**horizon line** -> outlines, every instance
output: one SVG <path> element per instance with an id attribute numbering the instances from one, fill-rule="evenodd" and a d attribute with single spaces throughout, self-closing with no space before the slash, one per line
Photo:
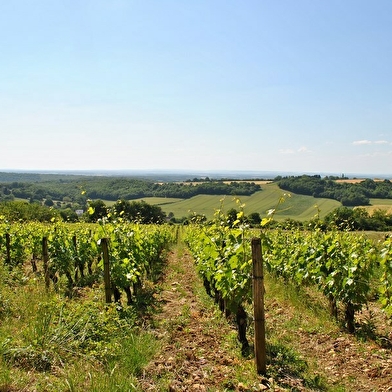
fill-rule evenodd
<path id="1" fill-rule="evenodd" d="M 93 169 L 8 169 L 0 168 L 0 172 L 4 173 L 35 174 L 81 174 L 85 173 L 98 175 L 100 173 L 111 174 L 109 173 L 122 174 L 133 174 L 131 173 L 146 174 L 160 173 L 169 174 L 195 174 L 199 173 L 210 174 L 241 174 L 243 175 L 247 173 L 255 175 L 270 174 L 268 175 L 276 174 L 276 176 L 283 175 L 325 175 L 336 176 L 344 178 L 357 177 L 368 177 L 366 176 L 377 177 L 392 178 L 392 173 L 378 173 L 348 172 L 320 171 L 302 171 L 296 170 L 292 171 L 278 170 L 265 170 L 243 169 L 158 169 L 105 169 L 101 168 Z"/>

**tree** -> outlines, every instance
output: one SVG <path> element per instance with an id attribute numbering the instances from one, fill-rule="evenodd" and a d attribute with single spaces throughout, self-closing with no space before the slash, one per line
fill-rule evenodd
<path id="1" fill-rule="evenodd" d="M 87 221 L 92 222 L 96 222 L 100 219 L 105 218 L 108 214 L 108 212 L 106 204 L 101 200 L 97 200 L 93 201 L 89 201 L 89 205 L 87 217 Z"/>
<path id="2" fill-rule="evenodd" d="M 129 201 L 124 199 L 120 199 L 113 205 L 112 210 L 113 213 L 115 217 L 120 217 L 130 221 L 132 213 L 131 205 Z"/>
<path id="3" fill-rule="evenodd" d="M 326 225 L 332 227 L 336 227 L 340 229 L 352 229 L 355 227 L 354 212 L 353 208 L 343 207 L 339 207 L 327 215 L 324 219 Z"/>
<path id="4" fill-rule="evenodd" d="M 57 210 L 53 209 L 43 206 L 39 203 L 29 203 L 21 201 L 11 201 L 0 203 L 0 215 L 4 215 L 8 221 L 32 221 L 49 222 L 59 217 L 59 214 Z"/>
<path id="5" fill-rule="evenodd" d="M 248 221 L 252 226 L 256 226 L 260 225 L 262 219 L 261 218 L 260 214 L 258 212 L 254 212 L 248 215 Z"/>
<path id="6" fill-rule="evenodd" d="M 62 218 L 65 222 L 75 222 L 79 221 L 78 216 L 75 211 L 70 208 L 66 208 L 62 210 L 60 210 L 60 214 Z"/>
<path id="7" fill-rule="evenodd" d="M 227 222 L 231 227 L 236 220 L 237 220 L 237 216 L 238 212 L 235 208 L 231 208 L 227 213 L 226 215 L 227 219 Z"/>
<path id="8" fill-rule="evenodd" d="M 45 206 L 52 207 L 54 204 L 53 200 L 51 199 L 53 198 L 47 197 L 46 198 L 44 204 Z"/>
<path id="9" fill-rule="evenodd" d="M 126 220 L 145 224 L 152 223 L 163 223 L 166 219 L 166 217 L 162 210 L 159 206 L 151 205 L 143 201 L 135 201 L 131 202 L 122 199 L 117 201 L 113 206 L 112 209 L 114 217 L 120 217 Z"/>

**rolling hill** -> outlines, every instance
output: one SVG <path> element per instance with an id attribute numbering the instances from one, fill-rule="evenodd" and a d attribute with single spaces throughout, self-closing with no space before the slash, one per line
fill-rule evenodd
<path id="1" fill-rule="evenodd" d="M 317 207 L 321 218 L 342 204 L 334 200 L 294 194 L 290 197 L 277 186 L 276 182 L 262 185 L 262 191 L 257 192 L 250 196 L 241 196 L 240 201 L 245 204 L 244 211 L 246 216 L 254 212 L 258 212 L 262 217 L 266 216 L 268 209 L 276 208 L 282 196 L 286 200 L 278 206 L 275 216 L 276 221 L 283 220 L 289 218 L 301 221 L 305 221 L 314 217 L 317 213 Z M 221 208 L 226 212 L 232 208 L 239 209 L 234 196 L 198 195 L 189 199 L 143 198 L 147 203 L 159 205 L 166 214 L 172 212 L 176 218 L 186 217 L 193 213 L 204 215 L 209 219 L 213 217 L 215 210 Z"/>

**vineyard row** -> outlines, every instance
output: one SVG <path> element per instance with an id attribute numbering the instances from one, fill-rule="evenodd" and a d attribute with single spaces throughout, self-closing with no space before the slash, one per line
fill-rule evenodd
<path id="1" fill-rule="evenodd" d="M 331 313 L 338 318 L 338 309 L 343 308 L 346 325 L 350 333 L 355 331 L 355 314 L 359 311 L 371 300 L 377 299 L 386 313 L 392 316 L 392 239 L 388 238 L 381 242 L 376 242 L 361 234 L 336 231 L 324 232 L 318 229 L 309 232 L 301 230 L 270 230 L 252 231 L 238 223 L 236 227 L 228 227 L 223 221 L 210 225 L 194 225 L 187 230 L 186 242 L 195 259 L 198 271 L 202 278 L 207 291 L 220 305 L 221 309 L 228 313 L 235 312 L 237 319 L 243 325 L 246 319 L 245 304 L 252 302 L 252 270 L 251 239 L 257 237 L 261 239 L 263 264 L 270 274 L 297 287 L 312 286 L 320 290 L 329 301 Z M 244 334 L 240 339 L 247 344 Z"/>
<path id="2" fill-rule="evenodd" d="M 90 285 L 102 279 L 104 274 L 105 252 L 106 248 L 108 270 L 110 277 L 110 291 L 119 302 L 122 291 L 126 293 L 128 305 L 132 303 L 133 298 L 141 287 L 144 279 L 152 276 L 163 259 L 164 253 L 175 238 L 175 231 L 173 227 L 160 225 L 140 225 L 125 223 L 93 225 L 83 224 L 60 224 L 48 225 L 37 223 L 26 223 L 24 224 L 0 224 L 0 260 L 11 268 L 22 265 L 30 259 L 33 271 L 38 272 L 38 262 L 42 261 L 42 272 L 45 277 L 45 283 L 48 288 L 51 281 L 58 286 L 60 280 L 65 280 L 66 291 L 70 293 L 74 287 Z"/>
<path id="3" fill-rule="evenodd" d="M 332 314 L 336 317 L 339 308 L 343 308 L 348 329 L 352 332 L 355 328 L 354 315 L 371 300 L 378 299 L 386 314 L 392 315 L 392 239 L 376 242 L 360 234 L 337 231 L 269 230 L 253 231 L 246 227 L 238 219 L 233 228 L 219 221 L 208 225 L 191 225 L 185 229 L 184 238 L 195 259 L 196 266 L 208 293 L 219 303 L 223 311 L 236 314 L 242 342 L 246 345 L 246 318 L 245 305 L 252 302 L 252 268 L 251 239 L 257 237 L 261 238 L 263 263 L 268 272 L 298 287 L 315 286 L 328 298 Z M 46 276 L 55 281 L 64 276 L 68 289 L 93 282 L 102 277 L 104 269 L 101 240 L 107 239 L 112 293 L 118 301 L 121 291 L 126 292 L 128 304 L 142 285 L 143 278 L 151 276 L 163 253 L 175 239 L 178 230 L 175 226 L 163 225 L 140 225 L 121 222 L 114 224 L 103 223 L 99 225 L 77 224 L 54 224 L 24 223 L 16 224 L 0 223 L 0 260 L 12 267 L 23 263 L 30 257 L 34 270 L 38 269 L 35 262 L 40 259 L 48 262 L 45 268 Z"/>

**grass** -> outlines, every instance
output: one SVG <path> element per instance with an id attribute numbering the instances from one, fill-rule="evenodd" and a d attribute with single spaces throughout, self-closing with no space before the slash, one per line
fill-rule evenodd
<path id="1" fill-rule="evenodd" d="M 108 306 L 104 304 L 102 287 L 95 287 L 81 290 L 80 297 L 70 300 L 52 291 L 46 292 L 44 283 L 41 278 L 22 269 L 10 272 L 4 266 L 0 266 L 0 344 L 0 391 L 78 391 L 136 391 L 137 377 L 159 347 L 158 340 L 150 333 L 138 327 L 137 313 L 129 309 L 119 312 L 114 304 Z"/>
<path id="2" fill-rule="evenodd" d="M 283 386 L 289 387 L 285 380 L 296 382 L 313 390 L 325 391 L 339 390 L 328 385 L 327 378 L 318 367 L 315 358 L 308 357 L 305 361 L 299 350 L 298 339 L 298 332 L 312 334 L 321 331 L 337 331 L 337 327 L 333 322 L 321 297 L 314 293 L 310 295 L 305 291 L 299 291 L 294 287 L 289 285 L 266 274 L 265 278 L 266 296 L 266 326 L 267 346 L 269 362 L 268 371 L 273 378 L 280 379 Z"/>
<path id="3" fill-rule="evenodd" d="M 238 209 L 234 196 L 214 195 L 198 195 L 188 199 L 174 199 L 150 198 L 143 198 L 147 203 L 159 205 L 166 214 L 172 212 L 176 218 L 186 217 L 193 213 L 206 215 L 207 219 L 212 219 L 215 211 L 221 207 L 221 200 L 224 199 L 223 206 L 226 212 L 232 208 Z M 330 199 L 315 198 L 310 196 L 291 194 L 291 197 L 286 197 L 284 204 L 280 205 L 275 217 L 277 221 L 289 218 L 303 221 L 312 219 L 317 212 L 316 204 L 320 211 L 321 218 L 342 204 L 338 202 Z M 275 208 L 279 200 L 285 192 L 280 189 L 276 183 L 262 184 L 262 190 L 250 196 L 240 196 L 241 202 L 245 204 L 245 215 L 258 211 L 263 218 L 269 209 Z"/>
<path id="4" fill-rule="evenodd" d="M 222 199 L 224 199 L 224 208 L 226 212 L 232 208 L 238 209 L 234 196 L 226 195 L 198 195 L 188 199 L 169 198 L 155 197 L 139 199 L 137 200 L 143 200 L 150 204 L 160 206 L 166 214 L 173 213 L 176 218 L 188 217 L 194 212 L 205 216 L 212 220 L 215 210 L 220 208 Z M 292 219 L 300 221 L 306 221 L 310 220 L 319 212 L 321 219 L 335 209 L 341 206 L 341 203 L 335 200 L 323 198 L 315 198 L 311 196 L 301 195 L 291 193 L 291 197 L 286 197 L 284 203 L 280 205 L 278 210 L 274 217 L 275 220 L 280 221 L 287 219 Z M 281 190 L 276 183 L 261 184 L 262 190 L 250 196 L 240 196 L 241 202 L 245 204 L 245 215 L 255 212 L 259 212 L 262 217 L 266 216 L 266 211 L 276 207 L 279 200 L 286 192 Z M 379 209 L 386 210 L 388 214 L 392 214 L 392 199 L 370 199 L 370 205 L 364 207 L 370 214 Z M 112 205 L 116 202 L 104 201 L 108 206 Z"/>

